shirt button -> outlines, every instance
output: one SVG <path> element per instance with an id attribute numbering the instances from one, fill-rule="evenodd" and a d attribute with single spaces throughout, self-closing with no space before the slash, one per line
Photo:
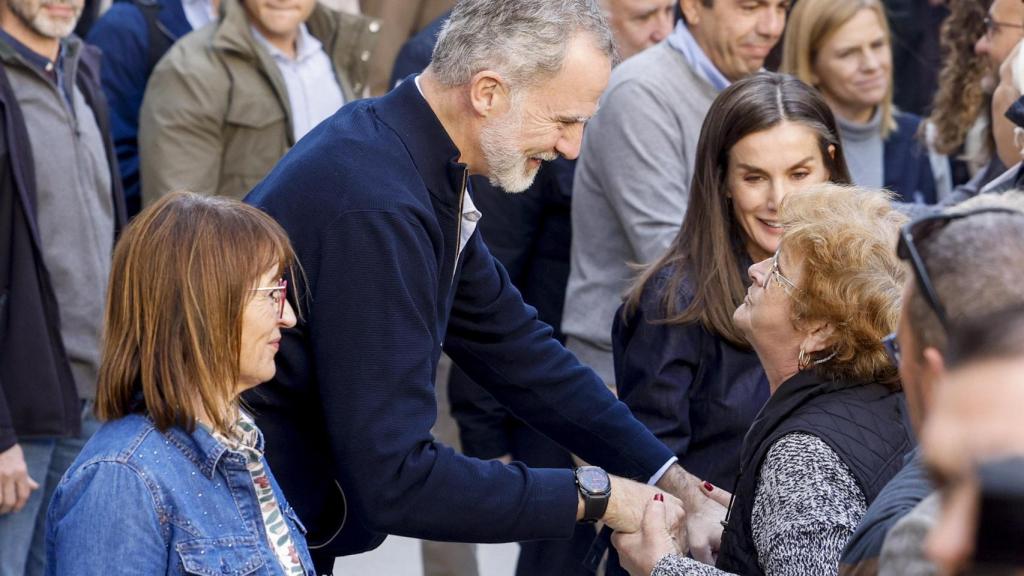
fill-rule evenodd
<path id="1" fill-rule="evenodd" d="M 360 60 L 363 62 L 367 62 L 370 58 L 370 52 L 368 51 L 363 51 L 360 56 Z"/>
<path id="2" fill-rule="evenodd" d="M 377 33 L 380 29 L 380 23 L 377 21 L 373 21 L 369 23 L 368 28 L 371 33 Z"/>

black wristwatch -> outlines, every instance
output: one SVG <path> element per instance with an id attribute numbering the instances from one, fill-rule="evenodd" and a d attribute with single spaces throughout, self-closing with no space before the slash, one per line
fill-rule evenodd
<path id="1" fill-rule="evenodd" d="M 592 523 L 601 519 L 607 508 L 611 492 L 611 486 L 609 476 L 602 468 L 594 466 L 583 466 L 575 469 L 575 479 L 580 493 L 584 501 L 584 513 L 582 522 Z"/>

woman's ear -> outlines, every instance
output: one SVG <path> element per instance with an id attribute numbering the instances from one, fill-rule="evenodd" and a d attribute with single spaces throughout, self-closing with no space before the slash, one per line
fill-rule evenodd
<path id="1" fill-rule="evenodd" d="M 828 153 L 832 160 L 835 160 L 836 154 L 836 146 L 833 144 L 829 144 L 828 148 L 827 149 Z"/>
<path id="2" fill-rule="evenodd" d="M 805 333 L 804 339 L 801 343 L 801 349 L 805 352 L 809 354 L 826 350 L 832 347 L 834 343 L 834 328 L 829 322 L 821 321 L 804 325 Z"/>

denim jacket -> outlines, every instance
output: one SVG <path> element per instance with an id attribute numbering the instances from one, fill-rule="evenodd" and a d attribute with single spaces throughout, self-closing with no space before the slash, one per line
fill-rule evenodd
<path id="1" fill-rule="evenodd" d="M 252 480 L 242 455 L 231 451 L 200 426 L 191 434 L 174 426 L 162 434 L 145 415 L 133 415 L 105 424 L 86 445 L 56 489 L 48 511 L 46 545 L 48 574 L 104 575 L 111 574 L 281 575 L 283 570 L 268 541 Z M 307 575 L 314 574 L 304 536 L 305 530 L 271 474 L 268 474 L 281 511 L 285 516 Z"/>

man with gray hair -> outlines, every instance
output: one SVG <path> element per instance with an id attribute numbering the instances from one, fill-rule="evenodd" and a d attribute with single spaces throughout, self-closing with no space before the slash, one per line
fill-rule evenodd
<path id="1" fill-rule="evenodd" d="M 538 321 L 474 230 L 481 216 L 466 185 L 470 174 L 482 174 L 510 194 L 527 189 L 543 160 L 577 156 L 584 122 L 595 113 L 615 56 L 613 39 L 596 0 L 460 0 L 442 31 L 427 71 L 379 99 L 350 103 L 302 139 L 246 200 L 274 216 L 289 233 L 305 272 L 299 300 L 303 321 L 282 339 L 279 369 L 274 381 L 248 396 L 267 439 L 267 455 L 286 494 L 309 529 L 309 539 L 323 569 L 333 554 L 355 552 L 377 544 L 387 532 L 438 540 L 490 542 L 569 537 L 576 521 L 602 520 L 616 530 L 638 529 L 643 504 L 658 492 L 627 477 L 655 483 L 693 502 L 689 532 L 695 553 L 710 559 L 710 526 L 725 514 L 700 495 L 696 482 L 589 370 L 552 338 L 550 328 Z M 531 469 L 520 463 L 485 462 L 463 456 L 434 441 L 429 432 L 437 414 L 432 380 L 442 351 L 524 421 L 588 461 L 606 468 L 555 469 Z"/>
<path id="2" fill-rule="evenodd" d="M 1024 213 L 1024 195 L 1017 191 L 979 196 L 944 212 L 921 217 L 905 227 L 899 246 L 900 256 L 909 263 L 914 280 L 906 284 L 897 332 L 887 344 L 898 366 L 912 426 L 919 435 L 924 426 L 936 387 L 947 371 L 950 327 L 962 322 L 980 318 L 1000 310 L 1024 304 Z M 928 494 L 932 491 L 918 451 L 913 452 L 906 465 L 883 490 L 869 508 L 843 554 L 840 573 L 846 575 L 875 574 L 911 575 L 934 574 L 934 568 L 924 559 L 921 544 L 934 516 Z"/>

